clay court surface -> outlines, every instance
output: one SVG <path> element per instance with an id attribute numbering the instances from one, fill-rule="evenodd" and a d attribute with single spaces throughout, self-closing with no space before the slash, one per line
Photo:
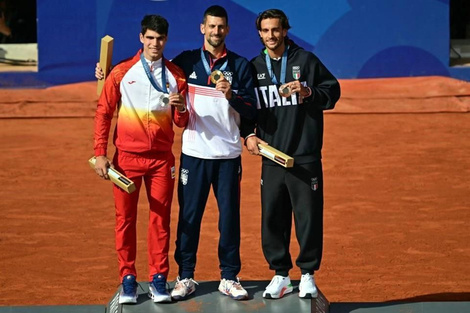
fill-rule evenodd
<path id="1" fill-rule="evenodd" d="M 324 257 L 321 269 L 316 275 L 317 283 L 330 302 L 439 301 L 470 301 L 470 87 L 468 83 L 440 77 L 342 81 L 343 95 L 335 111 L 325 114 L 324 167 L 325 178 Z M 116 254 L 114 250 L 114 209 L 110 182 L 99 179 L 86 162 L 92 155 L 93 114 L 97 99 L 95 82 L 89 82 L 38 90 L 0 90 L 0 175 L 2 182 L 0 190 L 0 305 L 107 304 L 119 286 Z M 245 150 L 243 158 L 242 203 L 242 263 L 241 280 L 270 280 L 272 276 L 262 254 L 260 242 L 260 202 L 259 197 L 260 157 L 250 156 Z M 211 193 L 204 218 L 195 279 L 202 281 L 219 279 L 217 252 L 217 208 Z M 147 201 L 142 190 L 139 211 L 138 255 L 137 266 L 140 281 L 147 279 L 146 236 Z M 178 208 L 175 193 L 172 211 L 171 265 L 169 280 L 176 279 L 176 267 L 173 257 Z M 180 130 L 174 144 L 175 156 L 180 154 Z M 295 260 L 298 248 L 292 235 L 292 255 Z M 300 272 L 295 268 L 291 273 L 291 279 L 299 279 Z"/>

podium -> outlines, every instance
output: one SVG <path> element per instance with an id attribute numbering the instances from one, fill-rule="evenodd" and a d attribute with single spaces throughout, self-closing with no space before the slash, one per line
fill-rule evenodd
<path id="1" fill-rule="evenodd" d="M 148 296 L 148 282 L 139 282 L 138 291 L 138 302 L 135 304 L 126 304 L 120 305 L 118 302 L 120 286 L 111 299 L 107 307 L 106 313 L 158 313 L 207 312 L 242 313 L 248 312 L 267 313 L 275 312 L 318 313 L 329 313 L 329 302 L 320 290 L 317 299 L 302 299 L 298 297 L 298 287 L 299 281 L 291 281 L 294 287 L 294 291 L 280 299 L 264 299 L 262 295 L 269 281 L 242 281 L 242 285 L 248 292 L 249 296 L 249 300 L 238 301 L 222 294 L 218 290 L 219 281 L 212 281 L 208 282 L 200 282 L 196 287 L 196 292 L 191 295 L 186 299 L 181 301 L 174 301 L 170 303 L 155 303 Z M 173 289 L 174 282 L 168 283 L 169 290 Z"/>

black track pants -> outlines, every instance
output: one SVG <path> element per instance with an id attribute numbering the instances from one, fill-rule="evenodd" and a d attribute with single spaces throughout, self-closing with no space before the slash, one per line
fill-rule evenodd
<path id="1" fill-rule="evenodd" d="M 271 269 L 279 273 L 286 273 L 293 267 L 289 250 L 290 238 L 293 212 L 296 236 L 300 247 L 300 251 L 295 264 L 305 273 L 312 273 L 320 267 L 322 255 L 323 233 L 323 187 L 322 164 L 319 162 L 297 165 L 290 169 L 287 169 L 277 165 L 269 165 L 263 164 L 261 184 L 262 212 L 262 246 L 265 257 L 269 264 Z"/>

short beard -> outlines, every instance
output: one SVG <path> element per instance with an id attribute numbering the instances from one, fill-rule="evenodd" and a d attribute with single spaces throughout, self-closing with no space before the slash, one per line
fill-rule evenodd
<path id="1" fill-rule="evenodd" d="M 219 47 L 220 46 L 224 43 L 224 40 L 223 39 L 218 42 L 216 42 L 212 41 L 209 37 L 208 40 L 207 40 L 210 45 L 215 48 Z"/>
<path id="2" fill-rule="evenodd" d="M 259 37 L 260 41 L 265 48 L 267 48 L 267 46 L 263 38 L 261 36 Z M 290 44 L 289 43 L 289 39 L 286 35 L 283 40 L 286 45 Z M 279 47 L 282 43 L 282 40 L 279 40 L 277 43 L 276 47 L 275 48 Z"/>
<path id="3" fill-rule="evenodd" d="M 274 47 L 271 47 L 268 49 L 275 50 L 282 45 L 282 41 L 279 40 L 275 43 Z M 265 42 L 265 46 L 268 47 L 268 46 Z"/>

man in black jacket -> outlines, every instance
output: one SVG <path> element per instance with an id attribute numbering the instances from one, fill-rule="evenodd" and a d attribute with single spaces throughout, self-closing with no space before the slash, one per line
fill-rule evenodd
<path id="1" fill-rule="evenodd" d="M 248 150 L 253 154 L 259 154 L 258 143 L 267 144 L 293 157 L 295 161 L 294 168 L 284 168 L 267 159 L 263 159 L 261 183 L 262 221 L 262 244 L 264 255 L 275 275 L 262 295 L 266 298 L 281 298 L 284 294 L 292 292 L 293 288 L 289 276 L 289 271 L 293 266 L 289 249 L 292 219 L 294 213 L 295 230 L 300 249 L 296 264 L 301 270 L 299 298 L 315 298 L 318 293 L 313 276 L 315 271 L 319 269 L 322 256 L 323 230 L 323 181 L 321 157 L 323 130 L 323 110 L 333 109 L 340 96 L 340 87 L 337 80 L 313 53 L 304 50 L 288 38 L 287 33 L 290 27 L 287 17 L 282 10 L 270 9 L 261 13 L 255 22 L 264 48 L 259 55 L 252 60 L 257 76 L 255 83 L 258 96 L 258 113 L 256 121 L 243 120 L 242 133 Z"/>

